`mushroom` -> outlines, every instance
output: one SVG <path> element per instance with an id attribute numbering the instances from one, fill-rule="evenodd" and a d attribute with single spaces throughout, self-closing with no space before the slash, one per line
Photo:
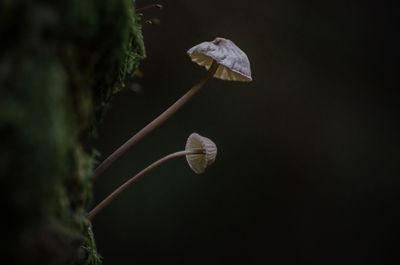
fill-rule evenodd
<path id="1" fill-rule="evenodd" d="M 187 141 L 185 150 L 204 150 L 204 153 L 196 154 L 187 154 L 186 159 L 190 167 L 195 173 L 200 174 L 204 172 L 206 168 L 214 162 L 217 152 L 217 147 L 213 141 L 205 137 L 203 137 L 196 133 L 192 133 L 189 137 Z"/>
<path id="2" fill-rule="evenodd" d="M 250 66 L 250 63 L 246 54 L 237 46 L 232 41 L 218 37 L 211 42 L 204 42 L 191 48 L 187 53 L 193 61 L 209 70 L 214 60 L 220 65 L 215 74 L 214 77 L 224 80 L 237 81 L 242 81 L 247 82 L 252 81 Z"/>
<path id="3" fill-rule="evenodd" d="M 101 211 L 129 186 L 135 182 L 141 177 L 153 169 L 157 167 L 170 159 L 182 156 L 186 156 L 188 162 L 190 167 L 198 174 L 203 173 L 206 168 L 215 161 L 215 159 L 217 152 L 217 148 L 214 142 L 207 138 L 203 137 L 196 133 L 192 133 L 188 138 L 186 143 L 185 150 L 172 153 L 158 160 L 147 167 L 134 176 L 119 187 L 88 213 L 86 217 L 90 221 Z"/>
<path id="4" fill-rule="evenodd" d="M 251 81 L 250 63 L 245 53 L 241 50 L 230 40 L 222 38 L 217 38 L 211 42 L 204 42 L 188 50 L 188 54 L 192 60 L 200 65 L 205 66 L 208 71 L 205 77 L 196 84 L 185 94 L 166 110 L 155 119 L 143 128 L 115 151 L 107 158 L 94 170 L 94 181 L 120 157 L 131 148 L 140 140 L 171 117 L 175 112 L 191 99 L 213 76 L 224 80 L 241 81 Z"/>

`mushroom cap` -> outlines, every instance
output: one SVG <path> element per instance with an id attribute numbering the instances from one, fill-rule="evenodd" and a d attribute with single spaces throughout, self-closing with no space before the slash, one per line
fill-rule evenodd
<path id="1" fill-rule="evenodd" d="M 232 41 L 218 37 L 216 39 L 210 42 L 204 42 L 197 45 L 188 50 L 187 53 L 190 56 L 191 60 L 204 67 L 208 70 L 211 66 L 213 60 L 220 64 L 214 76 L 214 77 L 225 80 L 238 81 L 242 81 L 247 82 L 252 81 L 250 66 L 250 63 L 246 54 L 237 46 Z"/>
<path id="2" fill-rule="evenodd" d="M 186 159 L 190 167 L 195 173 L 200 174 L 204 172 L 206 168 L 214 162 L 216 157 L 217 152 L 217 148 L 214 142 L 207 138 L 203 137 L 196 133 L 192 133 L 187 140 L 185 149 L 186 151 L 203 149 L 205 154 L 192 154 L 186 155 Z"/>

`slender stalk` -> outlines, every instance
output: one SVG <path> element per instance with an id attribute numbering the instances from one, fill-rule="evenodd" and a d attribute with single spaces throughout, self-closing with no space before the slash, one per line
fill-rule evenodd
<path id="1" fill-rule="evenodd" d="M 88 213 L 87 217 L 90 221 L 105 207 L 116 197 L 121 193 L 129 186 L 138 180 L 139 178 L 158 166 L 171 159 L 176 157 L 183 156 L 190 154 L 200 154 L 204 153 L 204 152 L 203 148 L 199 150 L 193 150 L 181 151 L 170 154 L 158 160 L 147 167 L 123 184 L 113 192 L 100 203 L 92 210 Z"/>
<path id="2" fill-rule="evenodd" d="M 95 169 L 94 174 L 94 181 L 96 181 L 100 175 L 102 175 L 106 169 L 107 169 L 119 158 L 131 148 L 140 140 L 171 117 L 174 113 L 186 103 L 204 86 L 207 81 L 213 77 L 219 65 L 217 62 L 213 61 L 213 62 L 205 77 L 201 81 L 196 84 L 185 94 L 166 110 L 155 119 L 143 128 L 133 136 L 115 151 L 107 158 Z"/>

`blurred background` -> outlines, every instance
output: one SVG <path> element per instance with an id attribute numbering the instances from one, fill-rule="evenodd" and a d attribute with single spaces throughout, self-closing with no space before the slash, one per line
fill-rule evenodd
<path id="1" fill-rule="evenodd" d="M 129 178 L 154 161 L 169 153 L 182 150 L 190 133 L 196 132 L 213 140 L 218 145 L 218 155 L 215 163 L 201 176 L 192 172 L 183 157 L 173 160 L 156 169 L 132 186 L 94 219 L 93 225 L 99 251 L 104 256 L 104 264 L 233 264 L 400 264 L 398 203 L 400 186 L 398 100 L 393 93 L 398 87 L 398 64 L 399 54 L 395 10 L 385 2 L 268 0 L 264 1 L 209 0 L 197 1 L 159 1 L 165 8 L 145 11 L 143 19 L 159 18 L 160 26 L 144 25 L 143 32 L 148 57 L 141 64 L 142 77 L 116 96 L 100 130 L 96 145 L 103 159 L 182 95 L 206 73 L 205 69 L 191 62 L 185 51 L 200 42 L 213 40 L 217 36 L 232 39 L 248 56 L 252 67 L 253 83 L 230 82 L 214 79 L 186 106 L 164 125 L 148 136 L 109 169 L 96 183 L 94 205 Z M 159 2 L 136 0 L 139 7 Z"/>

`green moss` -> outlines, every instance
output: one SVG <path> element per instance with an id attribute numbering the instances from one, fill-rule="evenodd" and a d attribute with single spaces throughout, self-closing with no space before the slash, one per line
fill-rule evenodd
<path id="1" fill-rule="evenodd" d="M 140 61 L 145 55 L 140 26 L 137 22 L 138 18 L 133 12 L 133 2 L 129 0 L 75 0 L 71 1 L 55 0 L 15 0 L 0 2 L 0 33 L 2 37 L 0 59 L 0 192 L 4 211 L 6 232 L 2 242 L 2 251 L 1 264 L 101 264 L 101 259 L 96 250 L 93 234 L 85 217 L 86 208 L 92 197 L 92 174 L 96 153 L 90 144 L 96 133 L 96 128 L 113 96 L 123 85 L 125 78 L 134 74 Z"/>

